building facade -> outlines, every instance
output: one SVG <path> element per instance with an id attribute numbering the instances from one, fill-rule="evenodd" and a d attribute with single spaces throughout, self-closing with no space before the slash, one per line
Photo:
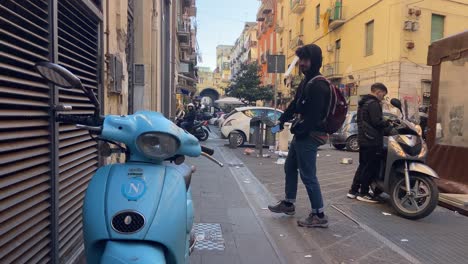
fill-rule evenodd
<path id="1" fill-rule="evenodd" d="M 274 78 L 274 74 L 267 72 L 267 58 L 269 54 L 273 55 L 277 54 L 277 44 L 276 29 L 275 31 L 277 20 L 277 5 L 276 0 L 262 0 L 262 4 L 261 4 L 257 13 L 258 29 L 258 51 L 259 57 L 258 62 L 261 66 L 261 70 L 262 80 L 263 85 L 274 85 L 275 81 Z"/>
<path id="2" fill-rule="evenodd" d="M 236 40 L 234 47 L 232 48 L 230 58 L 231 74 L 230 78 L 233 79 L 236 77 L 239 71 L 242 64 L 251 63 L 257 61 L 257 22 L 246 22 L 243 30 L 240 35 Z"/>
<path id="3" fill-rule="evenodd" d="M 279 43 L 279 52 L 286 54 L 288 65 L 293 62 L 295 49 L 303 44 L 314 43 L 322 48 L 324 59 L 322 73 L 340 87 L 349 98 L 351 107 L 355 108 L 361 95 L 368 93 L 371 83 L 382 82 L 389 88 L 389 97 L 397 97 L 419 105 L 427 102 L 430 95 L 431 68 L 426 66 L 428 46 L 435 40 L 465 30 L 468 23 L 468 4 L 464 1 L 431 0 L 412 2 L 393 0 L 334 1 L 322 0 L 315 1 L 295 0 L 280 0 L 276 6 L 280 13 L 277 24 L 277 39 Z M 295 68 L 282 86 L 282 90 L 291 90 L 299 71 Z"/>
<path id="4" fill-rule="evenodd" d="M 215 74 L 219 74 L 221 81 L 227 84 L 229 81 L 231 74 L 231 70 L 230 66 L 231 56 L 232 50 L 234 46 L 230 45 L 218 45 L 216 48 L 217 63 L 215 71 Z"/>

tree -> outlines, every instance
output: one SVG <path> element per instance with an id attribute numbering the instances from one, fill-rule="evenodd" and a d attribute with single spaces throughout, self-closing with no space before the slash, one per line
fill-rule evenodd
<path id="1" fill-rule="evenodd" d="M 256 63 L 252 63 L 250 64 L 242 64 L 240 70 L 235 78 L 226 89 L 226 94 L 229 96 L 235 97 L 248 102 L 254 102 L 258 100 L 273 100 L 273 90 L 271 86 L 265 86 L 261 85 L 260 76 L 260 66 Z"/>

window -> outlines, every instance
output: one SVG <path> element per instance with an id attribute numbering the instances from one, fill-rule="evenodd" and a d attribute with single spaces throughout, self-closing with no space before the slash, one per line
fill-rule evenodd
<path id="1" fill-rule="evenodd" d="M 444 37 L 444 23 L 445 17 L 441 15 L 432 14 L 431 29 L 431 43 Z"/>
<path id="2" fill-rule="evenodd" d="M 315 23 L 318 28 L 320 25 L 320 4 L 316 6 L 316 14 Z"/>
<path id="3" fill-rule="evenodd" d="M 366 35 L 365 44 L 365 56 L 368 56 L 373 54 L 373 46 L 374 28 L 374 22 L 373 20 L 365 24 L 365 37 Z"/>
<path id="4" fill-rule="evenodd" d="M 260 109 L 249 109 L 251 110 L 246 110 L 242 112 L 246 115 L 246 116 L 250 118 L 257 117 L 262 117 L 260 116 L 264 115 L 264 110 Z"/>
<path id="5" fill-rule="evenodd" d="M 292 40 L 292 30 L 289 30 L 289 42 L 293 41 Z"/>
<path id="6" fill-rule="evenodd" d="M 281 20 L 283 20 L 284 16 L 284 6 L 281 6 L 281 16 L 280 14 Z"/>
<path id="7" fill-rule="evenodd" d="M 339 40 L 336 40 L 335 45 L 335 47 L 337 50 L 341 48 L 341 39 L 337 39 Z"/>
<path id="8" fill-rule="evenodd" d="M 304 19 L 301 19 L 300 22 L 300 35 L 303 35 L 304 31 Z"/>
<path id="9" fill-rule="evenodd" d="M 273 122 L 277 120 L 278 120 L 282 113 L 278 111 L 276 111 L 276 115 L 275 116 L 275 111 L 273 110 L 267 110 L 267 117 Z"/>
<path id="10" fill-rule="evenodd" d="M 280 46 L 282 49 L 283 45 L 283 38 L 280 38 Z"/>

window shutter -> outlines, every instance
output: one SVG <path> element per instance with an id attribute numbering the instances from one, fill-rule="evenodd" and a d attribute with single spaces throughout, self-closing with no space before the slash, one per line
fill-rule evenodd
<path id="1" fill-rule="evenodd" d="M 440 15 L 432 14 L 431 29 L 431 43 L 444 37 L 444 21 L 445 17 Z"/>
<path id="2" fill-rule="evenodd" d="M 373 54 L 373 45 L 374 27 L 374 21 L 373 21 L 366 23 L 366 46 L 365 55 L 368 56 Z"/>

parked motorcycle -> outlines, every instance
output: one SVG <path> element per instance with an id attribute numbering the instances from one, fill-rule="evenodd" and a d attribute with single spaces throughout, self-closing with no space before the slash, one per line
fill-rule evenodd
<path id="1" fill-rule="evenodd" d="M 415 125 L 407 120 L 401 119 L 396 119 L 391 122 L 393 127 L 391 134 L 384 139 L 384 157 L 381 162 L 380 173 L 374 180 L 371 186 L 375 195 L 385 192 L 389 195 L 392 205 L 399 215 L 405 218 L 412 219 L 419 219 L 427 216 L 436 208 L 438 201 L 438 190 L 433 178 L 439 178 L 435 171 L 425 164 L 428 148 L 422 137 L 417 131 L 418 130 Z M 397 99 L 392 99 L 391 104 L 402 112 L 401 102 Z"/>
<path id="2" fill-rule="evenodd" d="M 195 121 L 193 126 L 188 132 L 195 136 L 199 141 L 206 141 L 209 137 L 209 133 L 212 131 L 209 127 L 209 122 L 207 121 Z M 175 122 L 180 128 L 183 121 L 183 119 L 176 119 Z"/>
<path id="3" fill-rule="evenodd" d="M 109 154 L 125 152 L 126 162 L 122 164 L 112 164 L 99 168 L 88 185 L 83 206 L 83 223 L 84 241 L 87 263 L 121 264 L 126 263 L 188 263 L 190 254 L 195 244 L 195 237 L 192 233 L 194 214 L 190 185 L 192 175 L 195 169 L 184 164 L 185 156 L 196 157 L 203 155 L 223 167 L 223 164 L 211 157 L 213 150 L 199 145 L 199 141 L 195 137 L 181 129 L 158 112 L 142 111 L 127 116 L 113 115 L 101 116 L 99 102 L 93 92 L 88 88 L 83 87 L 80 80 L 66 69 L 56 64 L 45 62 L 36 64 L 37 71 L 51 83 L 63 88 L 81 88 L 96 108 L 93 115 L 73 115 L 57 114 L 56 121 L 73 124 L 82 129 L 88 130 L 95 139 L 103 142 L 101 150 Z M 66 110 L 72 108 L 61 105 L 55 109 Z M 117 148 L 109 148 L 111 143 Z M 117 143 L 124 143 L 124 147 Z"/>

